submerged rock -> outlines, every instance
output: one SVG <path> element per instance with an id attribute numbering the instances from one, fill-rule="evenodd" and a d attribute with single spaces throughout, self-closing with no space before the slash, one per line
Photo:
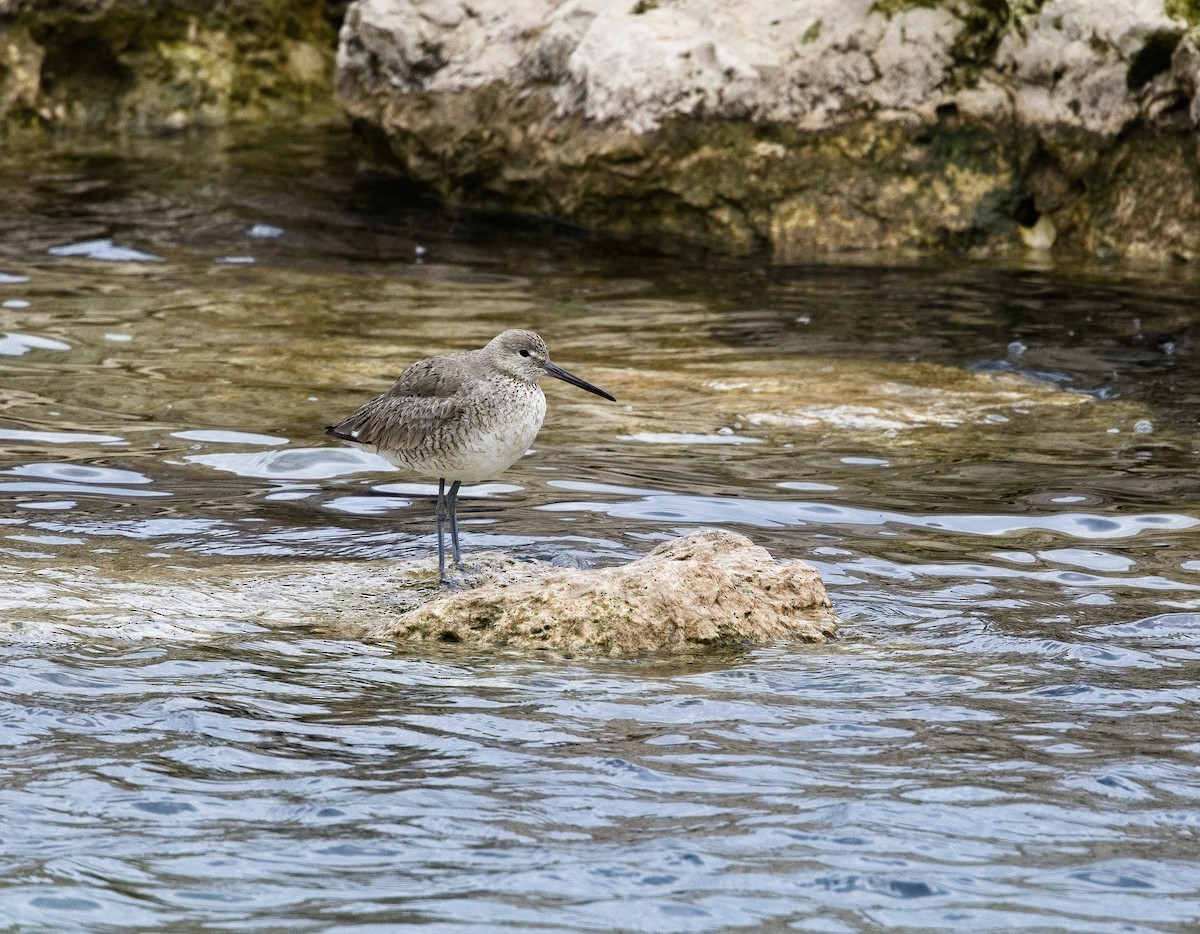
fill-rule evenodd
<path id="1" fill-rule="evenodd" d="M 521 569 L 504 579 L 441 597 L 368 629 L 367 636 L 408 641 L 551 648 L 559 651 L 627 655 L 648 652 L 674 652 L 716 645 L 789 640 L 821 643 L 833 635 L 837 621 L 817 570 L 799 561 L 776 562 L 767 551 L 738 534 L 722 530 L 704 530 L 664 543 L 640 559 L 621 566 L 594 570 L 570 570 L 535 566 Z"/>
<path id="2" fill-rule="evenodd" d="M 494 0 L 358 0 L 350 7 L 340 38 L 336 81 L 339 99 L 351 116 L 377 132 L 407 175 L 452 202 L 562 218 L 615 230 L 651 230 L 735 246 L 769 245 L 785 261 L 812 252 L 869 249 L 1080 249 L 1138 256 L 1190 256 L 1200 249 L 1200 172 L 1194 139 L 1200 118 L 1200 12 L 1181 0 L 1052 0 L 1016 3 L 963 0 L 676 0 L 548 0 L 537 5 Z"/>

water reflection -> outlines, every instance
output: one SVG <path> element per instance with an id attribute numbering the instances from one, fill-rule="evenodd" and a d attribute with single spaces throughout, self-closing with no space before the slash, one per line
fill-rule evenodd
<path id="1" fill-rule="evenodd" d="M 0 428 L 0 441 L 23 442 L 31 442 L 39 445 L 48 444 L 76 445 L 80 444 L 125 445 L 130 443 L 120 437 L 107 435 L 91 434 L 84 432 L 56 432 L 36 431 L 6 428 Z"/>
<path id="2" fill-rule="evenodd" d="M 111 239 L 99 239 L 78 243 L 54 247 L 46 251 L 53 257 L 79 257 L 108 262 L 163 262 L 163 257 L 148 253 L 129 247 L 116 245 Z"/>
<path id="3" fill-rule="evenodd" d="M 173 432 L 172 437 L 199 442 L 234 444 L 245 444 L 271 446 L 286 445 L 289 439 L 268 435 L 256 434 L 248 432 L 223 430 L 190 430 L 186 431 Z"/>
<path id="4" fill-rule="evenodd" d="M 120 152 L 46 152 L 1 163 L 0 360 L 0 743 L 7 747 L 0 791 L 0 917 L 30 930 L 202 929 L 327 931 L 423 924 L 456 930 L 1004 929 L 1107 931 L 1183 929 L 1200 915 L 1195 885 L 1200 568 L 1197 560 L 1195 275 L 1186 269 L 840 266 L 787 268 L 669 256 L 547 227 L 515 230 L 413 207 L 392 187 L 355 175 L 344 136 L 271 139 L 129 141 Z M 625 404 L 606 409 L 547 386 L 550 414 L 535 449 L 499 481 L 463 490 L 465 549 L 584 567 L 623 561 L 699 524 L 742 530 L 780 556 L 812 560 L 848 624 L 833 644 L 618 662 L 368 645 L 337 629 L 432 592 L 434 484 L 402 477 L 378 457 L 326 443 L 321 427 L 421 355 L 479 345 L 509 325 L 543 331 L 558 358 L 612 388 Z"/>
<path id="5" fill-rule="evenodd" d="M 701 497 L 670 493 L 658 493 L 619 503 L 581 501 L 552 503 L 538 508 L 549 511 L 602 512 L 611 517 L 650 520 L 666 519 L 698 524 L 720 524 L 731 522 L 752 526 L 803 525 L 813 523 L 824 525 L 908 526 L 945 531 L 961 535 L 997 536 L 1034 530 L 1045 530 L 1074 538 L 1091 539 L 1128 538 L 1146 531 L 1181 531 L 1200 525 L 1200 518 L 1176 514 L 1126 515 L 1113 517 L 1076 513 L 1043 516 L 1025 515 L 908 515 L 832 504 L 748 499 L 744 497 Z"/>
<path id="6" fill-rule="evenodd" d="M 34 335 L 8 333 L 0 337 L 0 355 L 9 356 L 22 356 L 33 349 L 66 351 L 71 349 L 70 345 L 64 342 Z M 5 303 L 5 307 L 28 307 L 27 303 L 23 305 Z"/>
<path id="7" fill-rule="evenodd" d="M 389 472 L 395 469 L 389 462 L 378 456 L 354 448 L 291 448 L 283 451 L 189 455 L 184 460 L 236 474 L 242 477 L 285 480 L 317 480 L 364 472 Z M 174 433 L 177 438 L 185 433 Z"/>

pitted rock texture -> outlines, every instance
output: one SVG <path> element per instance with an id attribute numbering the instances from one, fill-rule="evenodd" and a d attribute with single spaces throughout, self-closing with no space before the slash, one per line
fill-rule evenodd
<path id="1" fill-rule="evenodd" d="M 419 643 L 450 643 L 545 648 L 563 652 L 624 656 L 654 652 L 680 652 L 714 646 L 761 643 L 779 640 L 824 642 L 836 632 L 836 618 L 817 571 L 799 560 L 781 562 L 743 536 L 723 530 L 704 530 L 664 543 L 640 559 L 622 566 L 595 570 L 573 570 L 539 567 L 512 570 L 513 578 L 438 598 L 368 630 L 367 636 Z"/>
<path id="2" fill-rule="evenodd" d="M 406 174 L 454 203 L 559 217 L 601 228 L 662 232 L 737 248 L 770 245 L 784 260 L 813 252 L 871 249 L 997 251 L 1054 247 L 1140 256 L 1188 258 L 1200 248 L 1196 131 L 1200 9 L 1190 0 L 755 0 L 730 4 L 722 0 L 356 0 L 341 31 L 336 80 L 339 99 L 351 116 L 376 129 Z"/>

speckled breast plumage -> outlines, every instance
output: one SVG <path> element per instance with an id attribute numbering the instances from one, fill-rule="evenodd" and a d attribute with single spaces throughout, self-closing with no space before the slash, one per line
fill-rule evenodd
<path id="1" fill-rule="evenodd" d="M 380 434 L 375 443 L 359 445 L 385 458 L 402 470 L 415 476 L 474 482 L 492 478 L 501 473 L 522 456 L 535 439 L 546 414 L 546 400 L 539 387 L 503 377 L 496 377 L 474 384 L 471 391 L 423 417 L 419 413 L 409 412 L 406 423 L 410 430 L 398 435 Z"/>

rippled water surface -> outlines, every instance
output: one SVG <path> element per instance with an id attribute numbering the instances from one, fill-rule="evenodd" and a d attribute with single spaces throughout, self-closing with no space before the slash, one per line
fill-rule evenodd
<path id="1" fill-rule="evenodd" d="M 521 228 L 434 212 L 397 187 L 358 173 L 344 135 L 197 138 L 11 152 L 0 171 L 0 745 L 0 929 L 15 931 L 706 931 L 1028 930 L 1187 931 L 1200 924 L 1200 490 L 1197 280 L 1189 270 L 875 261 L 797 268 L 654 250 L 541 225 Z M 359 571 L 433 566 L 431 487 L 326 441 L 321 426 L 359 404 L 418 355 L 473 347 L 514 325 L 539 329 L 558 362 L 615 393 L 617 406 L 556 383 L 536 450 L 497 481 L 463 492 L 464 548 L 588 567 L 633 559 L 661 540 L 704 525 L 738 529 L 780 556 L 817 564 L 845 622 L 836 642 L 629 661 L 391 647 L 342 637 L 287 584 L 302 571 L 350 590 Z"/>

